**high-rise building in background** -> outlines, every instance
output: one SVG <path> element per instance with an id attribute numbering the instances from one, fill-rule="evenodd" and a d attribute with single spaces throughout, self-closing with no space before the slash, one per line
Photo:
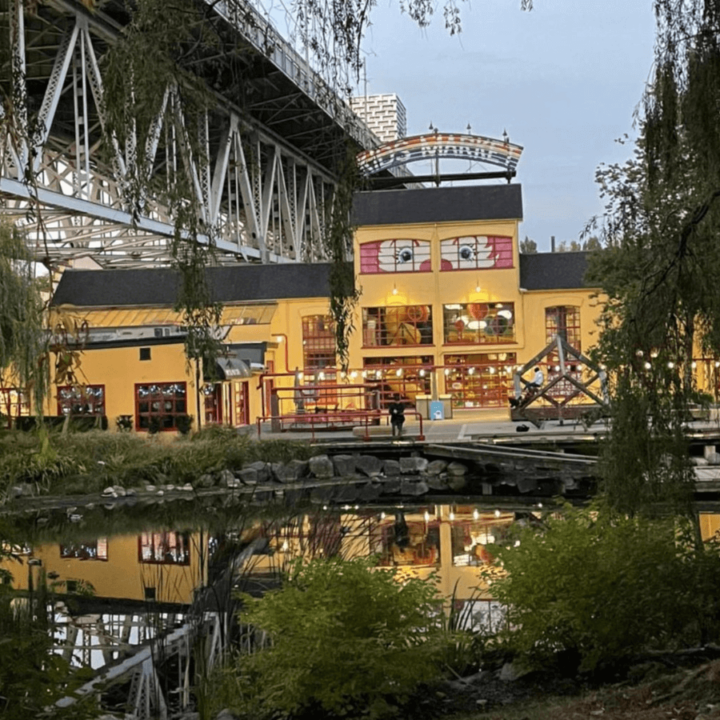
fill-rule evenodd
<path id="1" fill-rule="evenodd" d="M 350 103 L 352 110 L 365 121 L 369 128 L 373 132 L 385 143 L 405 137 L 407 133 L 407 118 L 405 106 L 396 94 L 379 94 L 377 95 L 367 95 L 351 98 Z"/>

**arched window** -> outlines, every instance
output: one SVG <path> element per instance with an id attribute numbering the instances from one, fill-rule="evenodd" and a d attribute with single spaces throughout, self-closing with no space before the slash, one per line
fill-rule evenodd
<path id="1" fill-rule="evenodd" d="M 546 308 L 545 314 L 546 340 L 548 344 L 553 340 L 556 335 L 560 335 L 567 343 L 577 350 L 581 350 L 580 308 L 576 306 L 557 306 Z"/>

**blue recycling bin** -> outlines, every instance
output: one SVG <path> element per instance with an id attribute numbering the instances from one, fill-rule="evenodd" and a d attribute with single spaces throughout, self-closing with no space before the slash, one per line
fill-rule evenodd
<path id="1" fill-rule="evenodd" d="M 444 420 L 445 418 L 444 403 L 441 401 L 431 401 L 430 404 L 430 420 Z"/>

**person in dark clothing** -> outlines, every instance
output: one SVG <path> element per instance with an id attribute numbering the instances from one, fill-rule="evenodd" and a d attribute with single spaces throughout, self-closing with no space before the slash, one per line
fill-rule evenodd
<path id="1" fill-rule="evenodd" d="M 402 435 L 402 428 L 405 420 L 404 411 L 404 405 L 400 400 L 400 396 L 397 392 L 394 396 L 394 401 L 389 406 L 389 411 L 393 437 Z"/>

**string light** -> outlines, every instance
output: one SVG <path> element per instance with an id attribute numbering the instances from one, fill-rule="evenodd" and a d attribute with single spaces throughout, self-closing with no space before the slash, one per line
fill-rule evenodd
<path id="1" fill-rule="evenodd" d="M 645 362 L 644 366 L 646 370 L 647 369 L 651 369 L 651 367 L 652 367 L 650 362 Z"/>

